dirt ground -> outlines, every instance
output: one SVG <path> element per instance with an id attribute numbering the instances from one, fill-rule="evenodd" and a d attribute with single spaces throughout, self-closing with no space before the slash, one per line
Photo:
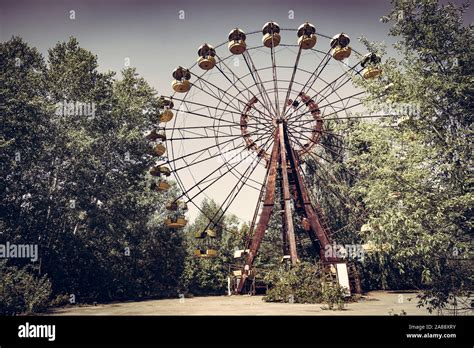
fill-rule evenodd
<path id="1" fill-rule="evenodd" d="M 267 303 L 262 300 L 262 296 L 216 296 L 175 299 L 153 300 L 134 302 L 125 302 L 105 304 L 99 304 L 95 306 L 72 306 L 65 308 L 52 309 L 48 314 L 55 315 L 399 315 L 405 313 L 409 315 L 429 315 L 428 311 L 417 307 L 416 293 L 412 292 L 373 291 L 366 294 L 357 302 L 345 304 L 345 310 L 339 311 L 326 310 L 324 304 Z"/>

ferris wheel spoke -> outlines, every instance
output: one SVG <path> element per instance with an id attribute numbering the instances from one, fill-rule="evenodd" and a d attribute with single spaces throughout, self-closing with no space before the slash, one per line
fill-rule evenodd
<path id="1" fill-rule="evenodd" d="M 318 65 L 311 74 L 298 94 L 298 96 L 306 90 L 309 83 L 312 80 L 311 84 L 307 90 L 311 90 L 315 82 L 319 77 L 324 69 L 327 65 L 331 58 L 330 51 L 331 50 L 327 51 L 323 59 L 320 61 Z M 299 110 L 304 104 L 303 103 L 295 109 L 291 110 L 291 111 L 289 115 L 285 115 L 287 119 L 291 119 L 293 113 Z M 321 66 L 323 63 L 324 62 L 322 69 Z"/>
<path id="2" fill-rule="evenodd" d="M 173 171 L 177 172 L 187 167 L 197 164 L 201 163 L 210 159 L 215 158 L 226 153 L 228 153 L 240 148 L 245 148 L 244 144 L 237 146 L 235 146 L 231 149 L 227 151 L 223 152 L 220 149 L 220 145 L 227 143 L 228 144 L 240 138 L 240 135 L 239 135 L 225 142 L 219 144 L 215 144 L 204 149 L 199 150 L 195 152 L 185 155 L 167 162 L 168 163 L 176 162 L 178 160 L 183 160 L 187 165 L 178 168 L 174 167 Z M 200 154 L 194 158 L 190 163 L 186 162 L 184 158 L 197 154 L 195 155 Z M 206 152 L 209 153 L 209 157 L 198 162 L 195 162 L 203 156 Z M 215 154 L 211 154 L 210 150 L 215 147 L 218 147 L 219 149 Z M 262 137 L 268 133 L 263 133 Z M 261 134 L 256 132 L 253 134 Z"/>
<path id="3" fill-rule="evenodd" d="M 355 99 L 359 101 L 362 99 L 360 98 L 356 98 L 356 97 L 364 94 L 366 92 L 362 91 L 360 92 L 358 92 L 349 96 L 344 97 L 336 100 L 337 101 L 330 102 L 326 104 L 321 105 L 320 108 L 323 108 L 334 105 L 334 104 L 345 101 L 350 101 L 353 99 Z M 348 106 L 346 105 L 344 105 L 344 108 Z M 325 96 L 326 99 L 329 96 Z M 342 104 L 344 104 L 343 102 Z"/>
<path id="4" fill-rule="evenodd" d="M 246 50 L 242 55 L 248 69 L 261 96 L 262 96 L 263 102 L 261 101 L 262 105 L 264 105 L 265 109 L 272 115 L 276 115 L 275 107 L 272 102 L 264 86 L 261 78 L 257 70 L 250 54 Z"/>
<path id="5" fill-rule="evenodd" d="M 343 154 L 338 153 L 332 149 L 328 147 L 320 142 L 317 144 L 321 146 L 324 148 L 337 156 L 337 158 L 342 158 Z M 306 138 L 306 140 L 308 140 L 311 142 L 314 140 L 310 137 L 301 132 L 300 132 L 296 129 L 290 126 L 289 128 L 293 130 L 293 132 L 294 132 L 300 135 L 300 137 Z"/>
<path id="6" fill-rule="evenodd" d="M 226 165 L 226 163 L 224 163 L 196 183 L 189 188 L 182 191 L 182 192 L 177 199 L 186 196 L 188 197 L 189 201 L 191 201 L 204 191 L 206 189 L 213 185 L 216 182 L 230 172 L 230 170 L 226 171 L 223 174 L 220 170 L 224 168 Z M 205 182 L 206 182 L 206 178 L 208 182 L 213 181 L 209 185 L 202 189 L 199 185 Z M 189 197 L 190 192 L 194 190 L 196 188 L 198 188 L 198 194 L 196 194 L 192 197 Z M 220 175 L 216 179 L 212 179 L 212 175 L 216 174 L 218 171 Z M 232 169 L 236 167 L 240 162 L 237 162 L 232 168 Z M 237 157 L 237 155 L 235 155 L 229 160 L 231 160 Z M 249 157 L 250 153 L 245 157 L 245 159 Z"/>
<path id="7" fill-rule="evenodd" d="M 183 136 L 179 137 L 175 137 L 167 138 L 167 140 L 172 141 L 180 140 L 203 139 L 208 139 L 213 138 L 215 139 L 220 138 L 233 137 L 237 134 L 228 133 L 219 129 L 213 129 L 212 125 L 207 127 L 203 127 L 199 128 L 204 134 L 200 133 L 196 132 L 198 131 L 186 129 L 186 133 L 188 133 L 192 135 L 196 135 L 198 137 L 188 137 L 183 135 L 184 132 L 178 132 Z M 209 133 L 212 129 L 213 133 L 214 134 L 209 134 Z"/>
<path id="8" fill-rule="evenodd" d="M 240 92 L 238 93 L 243 95 L 243 91 L 241 90 L 236 86 L 237 82 L 239 82 L 242 86 L 245 91 L 247 91 L 247 99 L 250 99 L 251 95 L 250 89 L 234 71 L 225 63 L 225 59 L 221 59 L 221 57 L 220 56 L 216 54 L 217 59 L 218 57 L 218 62 L 216 66 L 216 67 L 230 83 L 232 88 L 233 87 L 234 87 Z M 221 67 L 222 65 L 231 73 L 233 80 L 233 81 L 230 80 Z"/>
<path id="9" fill-rule="evenodd" d="M 343 102 L 342 102 L 343 98 L 339 99 L 331 102 L 329 100 L 327 104 L 326 104 L 319 106 L 318 105 L 318 110 L 325 109 L 330 106 L 334 111 L 336 113 L 340 111 L 344 110 L 348 107 L 346 105 L 345 107 Z M 305 116 L 309 114 L 306 111 L 299 114 L 293 115 L 293 117 L 289 120 L 288 124 L 294 124 L 297 122 L 301 122 L 301 119 Z M 327 115 L 326 116 L 324 110 L 320 113 L 323 115 L 320 119 L 324 119 Z M 343 104 L 343 106 L 338 107 L 334 105 L 338 103 L 342 103 Z M 346 97 L 343 99 L 351 98 L 355 99 L 357 99 L 352 97 L 354 96 L 348 96 L 350 97 Z M 327 97 L 323 97 L 323 99 L 328 100 Z M 337 111 L 334 109 L 338 108 L 339 110 Z M 310 120 L 313 122 L 314 118 Z M 357 95 L 358 93 L 354 94 Z"/>
<path id="10" fill-rule="evenodd" d="M 180 170 L 190 168 L 190 167 L 218 157 L 234 151 L 238 149 L 245 149 L 245 145 L 241 144 L 223 152 L 219 150 L 212 154 L 210 150 L 202 152 L 195 158 L 191 161 L 190 162 L 186 162 L 183 166 L 173 169 L 174 172 L 179 172 Z M 209 156 L 203 159 L 197 160 L 202 157 L 206 152 L 209 153 Z"/>
<path id="11" fill-rule="evenodd" d="M 335 89 L 335 86 L 340 79 L 346 83 L 352 79 L 351 75 L 347 71 L 345 71 L 337 77 L 332 81 L 325 86 L 322 90 L 317 93 L 319 94 L 314 95 L 313 98 L 316 98 L 317 95 L 322 95 L 322 91 L 323 92 L 329 88 L 333 90 Z M 355 69 L 359 64 L 360 63 L 356 63 L 356 64 L 350 67 L 349 66 L 349 71 L 354 71 L 357 73 L 360 73 Z"/>
<path id="12" fill-rule="evenodd" d="M 347 72 L 344 72 L 332 81 L 333 82 L 326 83 L 326 85 L 322 90 L 315 92 L 317 93 L 310 98 L 311 99 L 315 99 L 318 95 L 322 95 L 322 92 L 329 88 L 331 88 L 334 92 L 334 89 L 333 84 L 341 78 L 347 76 Z M 288 117 L 288 121 L 296 116 L 291 116 L 306 104 L 302 103 L 298 107 L 293 110 Z M 313 83 L 319 78 L 320 74 L 318 74 L 318 76 L 313 82 Z M 326 98 L 328 97 L 324 98 L 322 99 L 328 99 Z M 356 63 L 356 65 L 354 67 L 358 65 Z"/>
<path id="13" fill-rule="evenodd" d="M 322 67 L 314 77 L 312 80 L 311 84 L 309 86 L 308 90 L 311 89 L 314 84 L 318 79 L 319 78 L 326 67 L 331 59 L 330 51 L 329 50 L 326 54 L 326 59 L 323 66 Z M 304 90 L 303 91 L 304 93 Z"/>
<path id="14" fill-rule="evenodd" d="M 270 48 L 271 50 L 272 71 L 272 72 L 274 87 L 274 98 L 275 102 L 276 116 L 280 116 L 280 115 L 279 95 L 278 90 L 279 92 L 278 85 L 278 80 L 276 66 L 276 59 L 275 54 L 276 56 L 275 50 L 276 52 L 274 45 L 274 39 L 273 30 L 272 33 L 272 43 Z"/>
<path id="15" fill-rule="evenodd" d="M 297 127 L 307 133 L 312 133 L 315 131 L 314 128 L 305 127 L 298 124 L 299 125 L 287 125 L 290 127 Z M 331 135 L 342 138 L 344 137 L 344 135 L 336 133 L 323 129 L 319 130 L 316 131 L 318 132 Z"/>
<path id="16" fill-rule="evenodd" d="M 198 126 L 178 127 L 169 127 L 167 126 L 157 127 L 157 130 L 167 130 L 172 131 L 185 130 L 194 129 L 207 130 L 211 130 L 215 128 L 229 128 L 229 131 L 232 131 L 233 127 L 236 129 L 240 129 L 240 126 L 236 125 L 208 125 L 204 126 Z"/>
<path id="17" fill-rule="evenodd" d="M 176 100 L 182 102 L 182 103 L 187 105 L 188 104 L 200 106 L 203 108 L 212 109 L 216 111 L 222 111 L 231 114 L 241 115 L 241 111 L 240 110 L 234 111 L 229 110 L 225 108 L 221 108 L 214 106 L 200 103 L 184 99 L 181 99 L 173 97 L 172 100 Z M 184 111 L 178 109 L 174 108 L 174 110 L 180 111 Z M 214 117 L 213 117 L 215 119 L 219 119 Z"/>
<path id="18" fill-rule="evenodd" d="M 269 143 L 269 139 L 272 138 L 271 135 L 272 135 L 274 131 L 267 130 L 267 132 L 261 135 L 257 140 L 261 140 L 264 145 L 262 145 L 262 148 L 266 151 L 268 151 L 268 147 L 273 144 Z M 230 168 L 229 171 L 230 172 L 239 179 L 239 178 L 241 174 L 237 169 L 239 176 L 238 178 L 232 171 L 232 168 Z M 261 184 L 253 179 L 249 179 L 249 181 L 251 181 L 259 185 Z M 247 185 L 257 190 L 259 190 L 259 189 L 252 186 L 252 185 L 249 184 Z M 246 147 L 244 148 L 248 150 L 248 148 Z M 268 135 L 269 133 L 270 135 L 269 137 Z M 257 156 L 255 157 L 259 157 L 260 158 L 261 157 Z"/>
<path id="19" fill-rule="evenodd" d="M 231 107 L 234 111 L 239 111 L 239 107 L 235 103 L 236 99 L 235 96 L 226 91 L 223 90 L 212 83 L 201 77 L 196 77 L 197 81 L 192 86 L 198 89 L 210 96 L 223 103 L 228 107 Z M 217 92 L 212 88 L 210 87 L 214 87 L 217 91 Z"/>
<path id="20" fill-rule="evenodd" d="M 192 115 L 214 120 L 215 121 L 220 121 L 235 125 L 236 126 L 240 127 L 240 123 L 237 122 L 224 119 L 219 119 L 213 116 L 197 112 L 190 110 L 177 109 L 175 108 L 171 110 L 174 110 L 178 112 Z M 175 127 L 169 127 L 169 128 L 165 126 L 166 129 L 175 129 Z"/>
<path id="21" fill-rule="evenodd" d="M 321 159 L 330 164 L 332 163 L 332 161 L 326 158 L 320 154 L 317 154 L 317 153 L 313 151 L 314 152 L 308 152 L 305 154 L 311 154 Z M 291 140 L 293 140 L 297 143 L 298 143 L 301 148 L 304 148 L 304 145 L 296 139 L 294 138 Z M 356 174 L 349 172 L 353 175 L 356 176 Z M 319 145 L 321 145 L 320 143 Z M 342 162 L 341 163 L 342 165 Z"/>
<path id="22" fill-rule="evenodd" d="M 243 91 L 242 91 L 236 86 L 235 82 L 233 83 L 230 79 L 223 71 L 220 67 L 216 65 L 216 67 L 221 73 L 229 82 L 232 85 L 229 87 L 233 87 L 239 92 L 236 96 L 241 95 L 243 96 Z M 263 113 L 260 113 L 260 116 L 269 120 L 272 120 L 268 116 Z M 246 87 L 246 90 L 249 91 L 249 89 L 250 88 Z M 253 109 L 257 110 L 257 109 L 252 106 Z"/>
<path id="23" fill-rule="evenodd" d="M 341 80 L 339 84 L 339 85 L 336 86 L 336 84 L 333 85 L 331 90 L 329 94 L 325 95 L 322 94 L 323 90 L 318 94 L 322 96 L 322 98 L 328 99 L 326 98 L 328 98 L 339 90 L 344 86 L 351 81 L 352 81 L 352 77 L 349 75 L 345 80 Z M 361 93 L 362 94 L 366 92 Z"/>
<path id="24" fill-rule="evenodd" d="M 344 111 L 348 109 L 353 108 L 355 107 L 363 104 L 363 102 L 359 102 L 359 103 L 349 106 L 343 109 Z M 341 112 L 339 111 L 335 111 L 325 115 L 326 116 L 321 118 L 324 120 L 327 116 L 337 115 L 338 112 Z M 306 121 L 301 121 L 301 125 L 307 124 L 311 122 L 314 122 L 314 120 L 308 120 Z"/>
<path id="25" fill-rule="evenodd" d="M 241 136 L 239 133 L 239 135 L 235 135 L 235 138 L 230 139 L 223 142 L 214 144 L 208 147 L 180 156 L 167 161 L 167 163 L 173 163 L 177 161 L 181 160 L 187 157 L 197 154 L 201 152 L 205 152 L 215 147 L 218 147 L 225 144 L 229 143 L 238 139 L 242 137 Z"/>
<path id="26" fill-rule="evenodd" d="M 362 98 L 354 98 L 355 96 L 366 93 L 364 92 L 360 92 L 345 98 L 343 98 L 340 100 L 349 99 L 347 103 L 352 99 L 352 98 L 360 101 L 358 104 L 350 106 L 345 105 L 344 109 L 346 109 L 361 105 L 363 104 Z M 378 117 L 397 116 L 395 115 L 366 115 L 364 116 L 359 117 L 362 118 L 369 118 Z M 379 95 L 373 97 L 373 99 L 377 99 L 383 97 L 388 92 L 384 92 Z M 323 119 L 328 120 L 327 115 L 328 116 L 332 115 L 330 114 L 323 116 Z M 346 116 L 348 117 L 344 117 L 348 119 L 354 118 L 354 117 Z M 324 107 L 328 105 L 325 105 L 321 107 Z M 324 97 L 327 98 L 328 96 Z M 341 118 L 339 119 L 344 119 L 342 118 Z"/>
<path id="27" fill-rule="evenodd" d="M 346 105 L 345 103 L 345 106 L 343 101 L 346 100 L 348 104 L 353 99 L 361 101 L 360 100 L 362 99 L 356 97 L 360 95 L 366 93 L 364 92 L 358 92 L 354 94 L 353 95 L 342 98 L 339 99 L 320 106 L 319 105 L 319 109 L 324 109 L 330 106 L 334 109 L 336 108 L 335 104 L 339 103 L 343 103 L 343 106 L 340 107 L 340 111 L 345 110 L 349 108 L 347 103 Z M 307 113 L 306 112 L 295 116 L 292 120 L 287 123 L 291 124 L 295 124 L 295 123 L 300 121 L 303 116 L 307 115 Z M 323 111 L 323 116 L 320 118 L 325 120 L 327 115 L 326 116 Z M 328 97 L 324 97 L 325 100 Z M 331 115 L 333 114 L 328 114 Z"/>
<path id="28" fill-rule="evenodd" d="M 294 83 L 294 79 L 298 70 L 298 66 L 301 55 L 302 50 L 302 46 L 298 45 L 299 47 L 297 54 L 290 81 L 283 106 L 283 110 L 282 115 L 286 115 L 287 104 L 292 91 L 293 83 Z"/>
<path id="29" fill-rule="evenodd" d="M 234 95 L 228 92 L 229 89 L 225 90 L 222 89 L 217 86 L 201 77 L 197 77 L 198 81 L 200 81 L 201 83 L 201 87 L 197 87 L 207 94 L 212 96 L 221 102 L 223 102 L 227 107 L 231 107 L 235 110 L 239 112 L 241 112 L 241 111 L 240 107 L 235 105 L 233 101 L 236 101 L 240 103 L 244 106 L 248 103 L 238 98 L 239 93 L 238 95 Z M 210 89 L 209 85 L 217 89 L 223 95 L 220 95 L 216 96 L 215 94 L 211 94 L 205 91 L 202 87 L 202 83 L 203 81 L 204 82 L 207 88 Z M 263 118 L 267 114 L 265 114 L 261 111 L 257 109 L 255 109 Z M 230 101 L 226 102 L 223 99 L 224 96 Z"/>
<path id="30" fill-rule="evenodd" d="M 223 127 L 236 127 L 236 129 L 240 129 L 241 126 L 239 122 L 231 121 L 229 120 L 216 118 L 215 116 L 205 114 L 190 110 L 178 109 L 171 109 L 177 111 L 178 113 L 182 113 L 200 117 L 213 120 L 214 121 L 230 123 L 226 125 L 211 125 L 191 127 L 166 127 L 168 126 L 161 127 L 161 129 L 174 131 L 175 130 L 181 130 L 194 129 L 210 127 L 214 128 Z M 249 124 L 249 127 L 257 128 L 256 125 Z M 238 113 L 233 113 L 236 114 Z"/>
<path id="31" fill-rule="evenodd" d="M 311 157 L 313 161 L 312 163 L 320 169 L 320 171 L 324 172 L 326 179 L 322 178 L 313 167 L 313 172 L 317 177 L 323 181 L 327 181 L 329 177 L 334 183 L 340 187 L 344 187 L 345 183 L 339 180 L 318 162 L 321 161 L 317 157 L 321 157 L 317 155 L 317 154 L 313 152 L 308 152 L 309 156 Z M 334 190 L 329 186 L 325 186 L 344 204 L 348 202 L 352 204 L 357 205 L 357 203 L 353 199 L 348 196 L 347 197 L 343 196 L 338 192 Z M 301 147 L 302 145 L 300 142 L 299 144 Z"/>
<path id="32" fill-rule="evenodd" d="M 332 120 L 346 120 L 344 119 L 351 120 L 363 119 L 372 118 L 383 118 L 396 117 L 401 115 L 393 114 L 382 114 L 380 115 L 358 115 L 341 117 L 333 118 L 324 118 L 325 121 Z"/>
<path id="33" fill-rule="evenodd" d="M 193 187 L 182 194 L 181 197 L 185 195 L 188 196 L 189 200 L 193 200 L 194 199 L 202 193 L 220 180 L 224 177 L 239 165 L 242 162 L 238 162 L 235 164 L 228 170 L 223 173 L 219 171 L 220 175 L 219 175 L 214 179 L 209 179 L 210 183 L 203 188 L 202 188 L 198 185 L 203 182 L 204 182 L 204 180 L 200 180 L 203 181 L 196 184 Z M 196 187 L 198 188 L 198 192 L 191 197 L 189 197 L 188 195 L 191 190 Z M 242 160 L 245 160 L 251 156 L 251 155 L 250 151 L 245 158 Z M 218 169 L 222 169 L 225 164 L 226 166 L 226 162 L 222 165 Z M 215 170 L 209 175 L 211 175 L 217 172 L 217 170 Z M 205 179 L 208 177 L 204 178 Z"/>
<path id="34" fill-rule="evenodd" d="M 192 186 L 192 187 L 181 194 L 180 197 L 182 197 L 185 195 L 187 196 L 190 191 L 197 187 L 199 188 L 199 184 L 201 184 L 206 178 L 210 177 L 225 166 L 227 166 L 227 162 L 225 162 L 220 166 L 214 170 L 208 175 Z M 223 174 L 219 176 L 216 180 L 218 180 L 234 169 L 241 162 L 247 159 L 247 158 L 253 153 L 249 151 L 249 153 L 243 160 L 242 158 L 240 162 L 236 161 L 236 162 L 231 168 L 227 171 Z M 227 160 L 230 162 L 236 158 L 239 154 L 235 154 L 235 155 L 231 157 L 231 158 Z M 178 169 L 181 169 L 179 170 L 186 168 L 185 166 Z M 258 139 L 257 140 L 261 139 L 261 137 Z M 176 169 L 173 171 L 176 172 Z M 191 198 L 192 199 L 195 197 Z"/>
<path id="35" fill-rule="evenodd" d="M 341 141 L 341 139 L 344 139 L 344 135 L 335 133 L 333 132 L 322 129 L 323 130 L 317 131 L 320 132 L 323 134 L 327 134 L 331 136 L 337 137 L 338 140 Z M 332 144 L 331 146 L 333 146 L 349 151 L 354 151 L 354 149 L 353 148 L 349 148 L 345 146 L 341 145 Z M 312 133 L 313 128 L 307 128 L 299 127 L 297 128 L 303 129 L 307 129 L 307 131 L 301 134 L 308 133 Z M 289 126 L 289 128 L 294 128 L 291 126 Z M 307 137 L 309 136 L 304 136 Z"/>
<path id="36" fill-rule="evenodd" d="M 167 140 L 173 141 L 192 140 L 198 140 L 222 138 L 235 138 L 237 134 L 231 134 L 217 135 L 217 136 L 213 134 L 209 135 L 204 135 L 193 132 L 188 132 L 190 133 L 197 136 L 184 136 L 180 137 L 170 138 Z M 240 135 L 237 136 L 240 137 Z"/>
<path id="37" fill-rule="evenodd" d="M 245 187 L 246 182 L 248 181 L 260 162 L 262 158 L 260 157 L 255 157 L 251 162 L 242 175 L 238 178 L 238 182 L 227 196 L 220 206 L 216 211 L 216 212 L 205 228 L 206 230 L 211 225 L 215 218 L 220 211 L 220 214 L 216 221 L 220 221 L 230 207 L 241 191 L 243 187 Z M 257 160 L 253 166 L 253 164 L 256 159 Z M 247 172 L 250 170 L 249 174 Z M 227 203 L 228 199 L 230 201 Z"/>

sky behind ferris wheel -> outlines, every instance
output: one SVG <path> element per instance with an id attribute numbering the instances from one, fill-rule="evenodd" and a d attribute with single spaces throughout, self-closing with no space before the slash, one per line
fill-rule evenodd
<path id="1" fill-rule="evenodd" d="M 131 0 L 60 0 L 2 0 L 0 15 L 0 30 L 2 42 L 14 35 L 21 36 L 29 44 L 37 48 L 46 56 L 47 50 L 60 41 L 66 41 L 71 36 L 77 37 L 81 46 L 98 55 L 99 71 L 121 71 L 128 62 L 162 95 L 172 95 L 171 73 L 177 65 L 190 66 L 196 61 L 198 47 L 204 42 L 216 45 L 226 41 L 229 31 L 236 26 L 247 32 L 259 30 L 266 21 L 274 20 L 283 28 L 296 28 L 305 21 L 312 22 L 318 32 L 331 36 L 344 31 L 356 42 L 358 37 L 365 36 L 371 41 L 384 41 L 388 46 L 388 56 L 397 55 L 391 46 L 395 39 L 387 35 L 389 26 L 380 22 L 379 18 L 389 12 L 391 7 L 390 1 L 365 0 L 351 1 L 318 0 L 278 1 L 271 0 L 255 1 L 228 1 L 208 0 L 204 1 L 182 0 L 169 1 Z M 247 220 L 252 216 L 254 195 L 245 199 L 252 204 L 233 205 L 229 211 Z M 284 32 L 288 40 L 297 42 L 295 32 Z M 194 208 L 190 212 L 192 217 L 198 213 Z M 467 20 L 472 21 L 472 11 Z"/>
<path id="2" fill-rule="evenodd" d="M 237 26 L 246 31 L 259 30 L 265 22 L 272 20 L 277 21 L 282 28 L 295 28 L 307 20 L 315 25 L 318 31 L 330 35 L 345 31 L 354 38 L 364 35 L 372 40 L 394 42 L 387 38 L 387 26 L 379 22 L 379 18 L 390 10 L 390 1 L 363 0 L 355 1 L 308 0 L 290 1 L 225 1 L 211 0 L 203 1 L 181 0 L 172 1 L 126 0 L 65 0 L 61 1 L 55 0 L 2 0 L 1 23 L 2 41 L 8 40 L 12 35 L 18 35 L 44 53 L 58 41 L 65 41 L 71 36 L 77 37 L 81 45 L 98 55 L 101 70 L 105 71 L 109 70 L 120 71 L 124 66 L 125 59 L 129 58 L 132 65 L 162 94 L 168 94 L 172 92 L 170 84 L 171 72 L 180 61 L 184 65 L 195 60 L 197 48 L 204 41 L 215 44 L 225 41 L 230 30 Z M 70 19 L 70 10 L 75 11 L 75 19 Z M 290 10 L 294 15 L 294 19 L 290 14 Z"/>

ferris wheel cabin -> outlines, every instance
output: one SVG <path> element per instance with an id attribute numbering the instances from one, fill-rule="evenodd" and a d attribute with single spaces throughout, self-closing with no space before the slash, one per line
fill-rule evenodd
<path id="1" fill-rule="evenodd" d="M 215 50 L 212 46 L 205 43 L 198 49 L 198 55 L 199 57 L 197 61 L 200 68 L 204 70 L 210 70 L 215 67 L 216 61 L 215 57 L 216 53 Z"/>
<path id="2" fill-rule="evenodd" d="M 331 54 L 334 59 L 340 61 L 348 58 L 350 55 L 352 51 L 351 47 L 348 46 L 350 42 L 350 40 L 349 36 L 343 33 L 342 33 L 335 35 L 332 39 L 330 43 L 331 48 Z"/>
<path id="3" fill-rule="evenodd" d="M 298 45 L 303 49 L 309 49 L 313 48 L 316 44 L 317 41 L 316 30 L 314 26 L 308 22 L 306 22 L 299 27 L 297 32 L 298 40 Z"/>
<path id="4" fill-rule="evenodd" d="M 263 36 L 262 41 L 263 45 L 268 48 L 274 47 L 278 46 L 281 40 L 280 32 L 280 28 L 278 24 L 275 22 L 268 22 L 263 26 L 262 31 Z"/>
<path id="5" fill-rule="evenodd" d="M 228 47 L 230 52 L 235 55 L 239 55 L 246 51 L 246 46 L 245 39 L 246 41 L 246 36 L 245 32 L 238 28 L 234 28 L 229 34 L 228 39 Z"/>
<path id="6" fill-rule="evenodd" d="M 191 86 L 189 79 L 191 78 L 191 74 L 189 70 L 184 68 L 180 66 L 179 66 L 173 71 L 172 75 L 174 79 L 172 83 L 172 87 L 175 92 L 181 93 L 185 93 L 189 91 Z"/>
<path id="7" fill-rule="evenodd" d="M 379 65 L 381 63 L 381 59 L 380 56 L 379 56 L 374 53 L 367 53 L 362 59 L 360 65 L 364 68 L 362 72 L 362 76 L 366 79 L 371 79 L 381 75 L 382 71 L 382 70 Z"/>

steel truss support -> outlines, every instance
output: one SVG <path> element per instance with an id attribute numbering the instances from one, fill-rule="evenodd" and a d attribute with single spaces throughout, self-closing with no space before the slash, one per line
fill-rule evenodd
<path id="1" fill-rule="evenodd" d="M 251 240 L 248 253 L 242 271 L 242 275 L 237 288 L 237 293 L 243 293 L 246 281 L 250 276 L 253 263 L 263 239 L 274 209 L 277 189 L 281 192 L 281 207 L 283 226 L 282 234 L 284 249 L 284 253 L 289 252 L 291 262 L 294 266 L 298 261 L 294 223 L 294 216 L 299 215 L 302 221 L 306 221 L 306 229 L 313 244 L 320 253 L 321 259 L 325 264 L 344 262 L 333 255 L 326 256 L 324 252 L 331 245 L 329 229 L 322 211 L 318 205 L 314 206 L 310 200 L 308 192 L 301 173 L 300 162 L 298 155 L 291 145 L 286 121 L 282 120 L 277 123 L 274 136 L 274 143 L 267 169 L 264 193 L 264 198 L 259 219 Z"/>

